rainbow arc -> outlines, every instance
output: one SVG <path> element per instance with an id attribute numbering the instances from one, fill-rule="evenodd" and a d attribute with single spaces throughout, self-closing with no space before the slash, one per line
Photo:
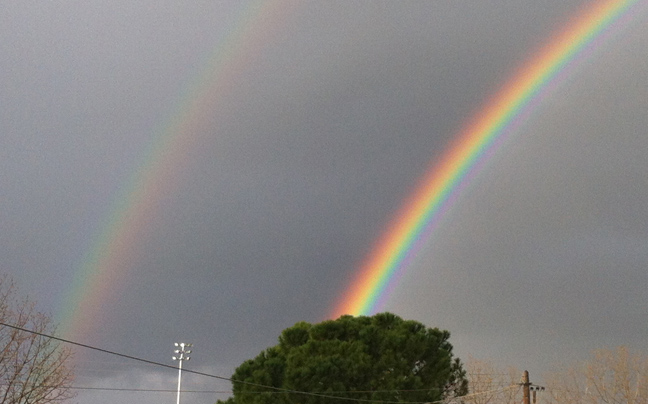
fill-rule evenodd
<path id="1" fill-rule="evenodd" d="M 563 31 L 556 35 L 522 67 L 466 126 L 453 138 L 458 139 L 440 161 L 428 171 L 421 184 L 402 209 L 365 261 L 346 294 L 331 314 L 332 319 L 344 314 L 359 315 L 370 315 L 380 310 L 399 276 L 436 228 L 444 214 L 466 185 L 475 175 L 486 159 L 494 154 L 499 145 L 524 122 L 542 100 L 573 71 L 577 65 L 610 36 L 627 26 L 633 18 L 639 15 L 640 7 L 646 8 L 646 1 L 632 0 L 606 0 L 591 4 Z"/>
<path id="2" fill-rule="evenodd" d="M 256 0 L 245 2 L 235 23 L 227 36 L 215 46 L 202 74 L 180 95 L 176 112 L 156 130 L 148 153 L 114 202 L 101 232 L 94 237 L 81 265 L 76 268 L 74 282 L 59 312 L 62 334 L 77 339 L 98 331 L 106 303 L 115 298 L 136 256 L 136 246 L 157 213 L 157 203 L 165 194 L 173 191 L 179 181 L 174 169 L 183 162 L 199 141 L 197 137 L 210 114 L 230 93 L 232 83 L 243 67 L 252 61 L 289 13 L 299 3 L 291 0 Z M 362 267 L 346 295 L 333 311 L 332 318 L 344 314 L 360 315 L 373 313 L 380 307 L 397 278 L 436 227 L 440 219 L 483 160 L 532 111 L 534 106 L 565 76 L 580 57 L 598 46 L 598 42 L 628 24 L 648 0 L 605 0 L 594 3 L 563 32 L 556 36 L 509 81 L 456 137 L 457 142 L 436 166 L 429 170 L 417 191 L 409 200 Z"/>

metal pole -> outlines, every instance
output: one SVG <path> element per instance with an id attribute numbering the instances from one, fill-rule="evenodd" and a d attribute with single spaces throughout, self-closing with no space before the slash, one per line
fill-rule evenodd
<path id="1" fill-rule="evenodd" d="M 181 382 L 182 362 L 182 360 L 179 360 L 178 382 L 177 391 L 177 404 L 180 404 L 180 400 Z"/>
<path id="2" fill-rule="evenodd" d="M 191 350 L 186 350 L 185 348 L 191 347 L 193 344 L 179 343 L 175 343 L 175 346 L 180 348 L 173 351 L 179 356 L 175 356 L 171 359 L 179 361 L 178 372 L 178 377 L 177 400 L 177 404 L 180 404 L 181 380 L 182 368 L 182 363 L 186 360 L 190 360 L 190 356 L 186 356 L 191 353 Z"/>

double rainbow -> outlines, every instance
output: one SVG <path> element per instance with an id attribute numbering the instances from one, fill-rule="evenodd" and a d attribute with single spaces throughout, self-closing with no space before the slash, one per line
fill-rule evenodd
<path id="1" fill-rule="evenodd" d="M 602 43 L 647 8 L 647 0 L 605 0 L 591 5 L 562 32 L 557 35 L 539 52 L 493 97 L 489 100 L 479 114 L 456 136 L 458 140 L 440 162 L 433 167 L 423 179 L 422 184 L 404 207 L 370 254 L 344 297 L 331 314 L 334 319 L 342 314 L 368 315 L 380 310 L 400 274 L 424 244 L 438 224 L 443 215 L 484 161 L 494 152 L 504 139 L 523 123 L 543 99 L 574 70 L 575 66 Z"/>
<path id="2" fill-rule="evenodd" d="M 195 145 L 199 142 L 198 135 L 209 116 L 227 96 L 237 75 L 257 54 L 291 9 L 300 4 L 292 0 L 250 0 L 241 7 L 239 16 L 227 35 L 215 48 L 207 61 L 202 75 L 196 78 L 179 99 L 175 114 L 156 131 L 149 152 L 116 199 L 101 232 L 94 237 L 90 248 L 75 272 L 74 281 L 58 313 L 61 333 L 69 337 L 78 338 L 98 331 L 103 308 L 118 292 L 136 255 L 136 246 L 155 216 L 160 199 L 175 188 L 180 180 L 175 173 Z M 456 138 L 459 139 L 439 164 L 431 169 L 414 195 L 364 264 L 347 295 L 332 313 L 333 318 L 343 313 L 359 315 L 375 312 L 396 282 L 397 274 L 406 268 L 408 262 L 422 246 L 444 212 L 482 160 L 495 149 L 499 142 L 531 113 L 533 108 L 570 70 L 578 58 L 617 30 L 648 4 L 648 0 L 604 0 L 592 5 L 565 31 L 557 36 L 506 85 Z"/>

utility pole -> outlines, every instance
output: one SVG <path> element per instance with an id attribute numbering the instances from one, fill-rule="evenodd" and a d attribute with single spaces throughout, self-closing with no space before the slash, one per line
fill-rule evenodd
<path id="1" fill-rule="evenodd" d="M 171 359 L 179 361 L 178 374 L 177 399 L 177 404 L 180 404 L 181 381 L 182 365 L 183 361 L 187 361 L 191 359 L 187 355 L 191 353 L 191 350 L 186 350 L 185 348 L 192 347 L 192 344 L 180 343 L 175 343 L 174 345 L 179 348 L 174 351 L 179 356 L 173 356 Z"/>
<path id="2" fill-rule="evenodd" d="M 531 391 L 533 394 L 533 404 L 536 404 L 536 395 L 537 391 L 544 391 L 546 387 L 531 384 L 529 378 L 529 372 L 525 370 L 522 377 L 522 381 L 520 384 L 523 388 L 523 404 L 531 404 Z"/>
<path id="3" fill-rule="evenodd" d="M 530 387 L 529 376 L 529 372 L 525 370 L 523 373 L 522 381 L 521 385 L 523 386 L 523 404 L 531 404 L 530 401 Z"/>

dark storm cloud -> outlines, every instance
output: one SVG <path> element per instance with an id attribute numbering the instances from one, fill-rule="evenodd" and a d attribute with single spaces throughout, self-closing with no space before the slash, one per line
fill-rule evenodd
<path id="1" fill-rule="evenodd" d="M 489 164 L 437 233 L 393 300 L 395 307 L 441 323 L 454 330 L 459 351 L 496 358 L 502 362 L 524 367 L 539 375 L 555 364 L 582 357 L 591 349 L 624 344 L 645 349 L 646 314 L 641 307 L 647 296 L 642 287 L 648 280 L 645 270 L 648 238 L 644 224 L 647 218 L 641 202 L 648 196 L 644 172 L 648 169 L 643 154 L 648 149 L 642 127 L 648 122 L 645 114 L 646 86 L 645 59 L 642 55 L 645 45 L 639 28 L 611 44 L 604 54 L 598 55 L 595 64 L 585 63 L 575 75 L 550 97 Z"/>
<path id="2" fill-rule="evenodd" d="M 196 344 L 194 363 L 227 376 L 233 367 L 275 342 L 280 330 L 298 321 L 324 320 L 399 206 L 463 125 L 535 49 L 587 2 L 561 1 L 350 2 L 313 2 L 296 7 L 247 65 L 228 84 L 233 89 L 208 116 L 197 145 L 175 171 L 180 184 L 158 202 L 155 218 L 135 247 L 138 252 L 118 284 L 120 298 L 110 302 L 104 327 L 87 342 L 168 363 L 173 341 L 183 338 Z M 644 321 L 637 302 L 646 301 L 637 285 L 645 284 L 645 184 L 646 70 L 644 32 L 637 27 L 582 68 L 523 129 L 531 134 L 520 134 L 482 174 L 405 277 L 386 309 L 452 330 L 457 351 L 501 358 L 521 367 L 538 358 L 524 346 L 537 328 L 545 338 L 538 350 L 550 349 L 549 340 L 568 349 L 573 339 L 586 332 L 588 348 L 614 340 L 612 330 L 630 322 L 619 343 L 635 341 Z M 93 4 L 69 1 L 11 2 L 1 17 L 0 76 L 2 224 L 2 269 L 13 274 L 25 290 L 56 311 L 89 247 L 107 223 L 110 209 L 130 175 L 142 164 L 144 153 L 175 113 L 184 90 L 200 73 L 213 49 L 237 23 L 238 2 L 126 2 Z M 120 372 L 139 367 L 127 364 L 107 377 L 87 371 L 92 383 L 123 383 Z M 112 359 L 87 355 L 99 368 Z M 163 374 L 152 385 L 168 383 L 174 376 Z M 142 380 L 157 375 L 142 368 Z M 99 402 L 102 396 L 86 396 L 85 402 Z M 614 320 L 598 323 L 597 313 Z"/>

